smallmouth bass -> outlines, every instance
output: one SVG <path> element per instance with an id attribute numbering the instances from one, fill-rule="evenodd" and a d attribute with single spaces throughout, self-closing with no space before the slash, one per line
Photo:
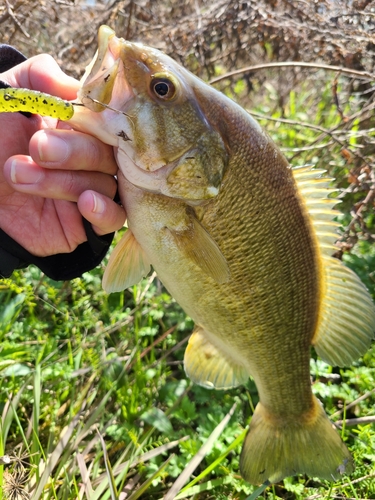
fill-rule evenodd
<path id="1" fill-rule="evenodd" d="M 118 179 L 121 198 L 127 214 L 129 228 L 112 253 L 103 281 L 106 291 L 118 291 L 136 283 L 153 267 L 165 286 L 196 324 L 185 354 L 184 364 L 187 375 L 196 383 L 209 388 L 226 389 L 245 383 L 252 376 L 259 392 L 259 400 L 241 453 L 241 473 L 251 483 L 277 482 L 287 476 L 303 473 L 331 480 L 354 470 L 351 456 L 312 392 L 310 380 L 310 345 L 328 363 L 340 366 L 351 363 L 368 349 L 375 331 L 375 309 L 368 292 L 355 274 L 332 256 L 335 237 L 335 201 L 330 198 L 329 180 L 322 177 L 322 172 L 306 167 L 292 170 L 283 155 L 252 117 L 239 106 L 157 50 L 117 38 L 109 27 L 100 27 L 98 52 L 85 74 L 79 96 L 85 107 L 77 107 L 70 123 L 76 128 L 87 132 L 114 146 L 119 169 Z"/>

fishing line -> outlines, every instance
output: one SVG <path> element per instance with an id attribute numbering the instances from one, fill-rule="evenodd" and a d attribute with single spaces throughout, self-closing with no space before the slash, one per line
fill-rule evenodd
<path id="1" fill-rule="evenodd" d="M 89 99 L 96 104 L 98 104 L 108 109 L 117 113 L 117 114 L 121 114 L 127 117 L 131 122 L 133 127 L 134 127 L 134 123 L 132 121 L 132 116 L 122 111 L 112 107 L 107 104 L 103 103 L 100 101 L 88 95 L 87 95 L 83 98 L 87 98 Z M 74 105 L 86 106 L 83 103 L 74 103 Z"/>

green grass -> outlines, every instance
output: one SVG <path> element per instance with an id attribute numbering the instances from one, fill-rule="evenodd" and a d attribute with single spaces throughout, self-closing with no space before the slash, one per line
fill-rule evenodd
<path id="1" fill-rule="evenodd" d="M 265 486 L 262 491 L 247 484 L 239 475 L 239 455 L 246 428 L 257 401 L 257 392 L 253 382 L 232 391 L 209 391 L 191 384 L 184 374 L 182 363 L 184 349 L 193 324 L 153 276 L 123 293 L 105 294 L 101 287 L 102 268 L 96 269 L 79 279 L 64 283 L 53 282 L 31 267 L 0 282 L 0 491 L 4 498 L 59 499 L 113 499 L 120 498 L 158 500 L 163 498 L 224 499 L 252 500 L 259 496 L 266 499 L 375 498 L 375 428 L 373 423 L 344 426 L 341 432 L 355 459 L 356 469 L 352 476 L 334 484 L 302 476 L 286 479 L 277 485 Z M 322 84 L 320 98 L 307 86 L 298 93 L 291 91 L 282 111 L 277 104 L 278 91 L 269 84 L 256 111 L 272 118 L 261 121 L 291 159 L 297 149 L 312 145 L 321 131 L 277 120 L 293 120 L 329 130 L 341 123 L 334 105 L 330 105 L 330 88 Z M 346 369 L 333 368 L 313 356 L 311 366 L 313 389 L 334 421 L 375 415 L 375 349 L 371 348 L 362 359 Z M 347 175 L 352 166 L 346 163 L 339 144 L 326 135 L 316 147 L 302 151 L 295 163 L 316 163 L 327 168 L 343 190 L 348 187 Z M 358 229 L 355 235 L 360 241 L 344 259 L 360 276 L 375 298 L 375 248 Z M 350 210 L 363 192 L 348 192 L 343 199 L 341 221 L 346 228 L 350 221 Z M 373 232 L 375 219 L 370 207 L 364 214 L 366 227 Z M 360 103 L 349 99 L 344 108 L 346 113 L 354 112 Z M 353 123 L 349 147 L 355 148 L 357 123 Z M 237 83 L 236 94 L 245 92 L 245 85 Z"/>
<path id="2" fill-rule="evenodd" d="M 30 476 L 28 483 L 31 488 L 36 481 L 32 498 L 54 498 L 76 498 L 83 477 L 89 474 L 91 498 L 116 498 L 119 491 L 136 476 L 134 498 L 147 488 L 147 498 L 158 498 L 180 474 L 219 425 L 237 398 L 239 402 L 247 401 L 239 394 L 217 394 L 192 386 L 182 372 L 181 363 L 186 338 L 193 325 L 157 283 L 146 280 L 131 292 L 108 296 L 101 291 L 100 271 L 96 270 L 80 279 L 61 285 L 42 277 L 36 269 L 16 273 L 12 280 L 3 280 L 0 297 L 3 313 L 0 360 L 2 427 L 2 439 L 6 442 L 5 453 L 13 457 L 8 472 L 15 474 L 21 469 L 17 455 L 28 455 L 24 468 Z M 223 467 L 228 463 L 227 454 L 232 452 L 232 443 L 243 430 L 234 417 L 221 433 L 222 441 L 211 443 L 208 453 L 210 458 L 202 470 L 213 460 Z M 198 410 L 212 406 L 214 411 L 203 417 Z M 181 348 L 173 350 L 179 342 Z M 236 442 L 236 455 L 240 444 Z"/>

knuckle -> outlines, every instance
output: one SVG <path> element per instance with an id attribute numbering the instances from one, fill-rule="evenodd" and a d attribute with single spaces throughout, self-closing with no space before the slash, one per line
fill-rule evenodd
<path id="1" fill-rule="evenodd" d="M 112 147 L 99 141 L 98 139 L 94 139 L 94 140 L 91 144 L 91 154 L 94 160 L 96 167 L 100 169 L 100 170 L 109 174 L 115 174 L 117 170 L 117 165 L 115 161 Z"/>
<path id="2" fill-rule="evenodd" d="M 93 167 L 98 164 L 100 164 L 101 159 L 101 155 L 100 150 L 98 147 L 98 142 L 94 140 L 91 138 L 87 137 L 85 141 L 85 148 L 81 151 L 83 151 L 85 163 L 87 163 L 87 166 L 91 166 Z"/>
<path id="3" fill-rule="evenodd" d="M 71 197 L 76 198 L 78 189 L 77 175 L 73 172 L 69 171 L 67 171 L 64 176 L 63 182 L 62 185 L 62 190 L 67 196 Z"/>

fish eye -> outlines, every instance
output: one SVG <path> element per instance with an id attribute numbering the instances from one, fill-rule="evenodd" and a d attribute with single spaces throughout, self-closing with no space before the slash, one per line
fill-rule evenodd
<path id="1" fill-rule="evenodd" d="M 170 100 L 174 98 L 176 94 L 176 86 L 174 82 L 170 78 L 164 77 L 159 77 L 155 76 L 151 81 L 151 90 L 156 97 L 163 100 Z"/>

